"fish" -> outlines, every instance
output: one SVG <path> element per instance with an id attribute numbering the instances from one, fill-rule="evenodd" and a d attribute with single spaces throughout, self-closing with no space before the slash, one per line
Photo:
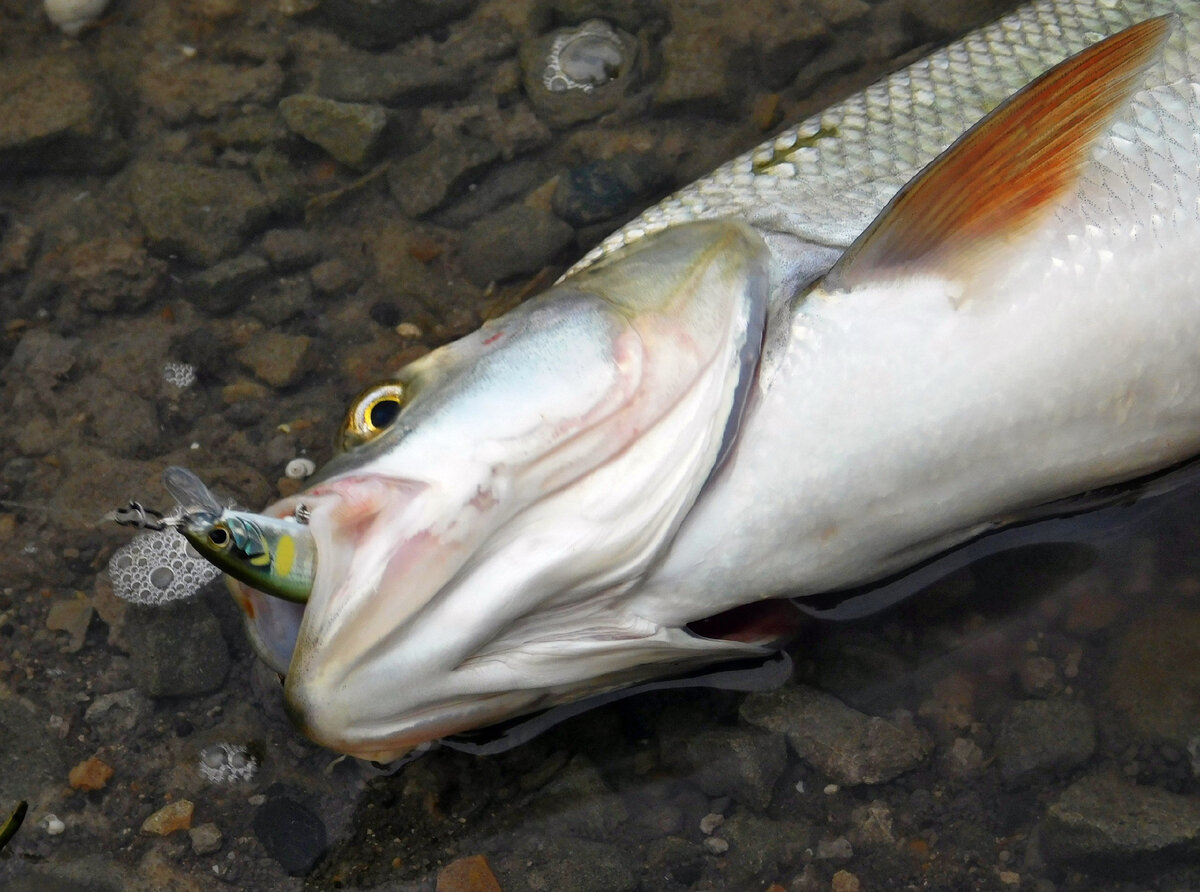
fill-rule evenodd
<path id="1" fill-rule="evenodd" d="M 776 137 L 657 206 L 600 244 L 544 293 L 391 374 L 354 400 L 337 439 L 341 450 L 299 491 L 257 515 L 293 531 L 308 578 L 254 572 L 249 551 L 223 561 L 261 657 L 284 677 L 284 705 L 296 726 L 319 745 L 384 763 L 445 737 L 699 667 L 772 654 L 786 625 L 775 608 L 809 596 L 872 583 L 977 537 L 1047 513 L 1048 507 L 1172 468 L 1200 454 L 1200 128 L 1200 7 L 1189 0 L 1043 0 L 1020 9 Z M 203 532 L 216 513 L 199 481 L 183 478 L 176 497 L 198 523 L 193 545 L 210 558 L 215 544 Z"/>

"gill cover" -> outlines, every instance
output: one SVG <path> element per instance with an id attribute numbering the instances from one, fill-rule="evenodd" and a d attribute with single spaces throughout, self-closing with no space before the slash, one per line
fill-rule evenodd
<path id="1" fill-rule="evenodd" d="M 286 624 L 251 635 L 276 662 L 293 642 L 272 635 L 295 635 L 284 695 L 296 723 L 317 742 L 356 755 L 387 760 L 422 742 L 619 685 L 647 661 L 710 661 L 713 655 L 682 629 L 663 629 L 622 609 L 621 597 L 666 548 L 703 486 L 732 445 L 759 358 L 769 285 L 767 249 L 753 230 L 741 223 L 720 221 L 677 227 L 640 242 L 614 262 L 597 264 L 467 336 L 405 367 L 353 406 L 341 439 L 351 447 L 324 467 L 308 490 L 268 508 L 268 514 L 285 519 L 303 504 L 320 561 L 298 630 Z M 395 397 L 397 412 L 376 411 L 380 401 Z"/>

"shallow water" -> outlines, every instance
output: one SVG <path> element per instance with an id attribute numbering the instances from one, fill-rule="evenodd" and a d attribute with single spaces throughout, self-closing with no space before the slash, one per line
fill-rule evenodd
<path id="1" fill-rule="evenodd" d="M 575 716 L 511 751 L 482 757 L 440 748 L 390 774 L 311 746 L 285 719 L 277 679 L 253 658 L 233 603 L 217 584 L 192 601 L 161 608 L 130 607 L 114 597 L 103 567 L 130 534 L 98 519 L 133 496 L 166 508 L 162 469 L 186 464 L 222 495 L 257 506 L 297 485 L 282 470 L 297 455 L 323 461 L 349 398 L 370 381 L 539 289 L 624 218 L 787 123 L 863 85 L 922 48 L 987 19 L 986 4 L 787 4 L 818 19 L 812 40 L 785 47 L 765 24 L 771 3 L 460 3 L 459 16 L 413 37 L 378 35 L 399 49 L 351 49 L 373 32 L 321 18 L 318 5 L 201 0 L 182 4 L 122 3 L 74 42 L 50 32 L 34 2 L 0 5 L 0 80 L 13 92 L 21 71 L 37 71 L 48 87 L 37 108 L 7 109 L 6 178 L 0 181 L 0 412 L 0 545 L 0 821 L 24 798 L 30 813 L 0 856 L 0 888 L 11 889 L 569 889 L 1199 889 L 1200 569 L 1197 565 L 1197 493 L 1167 495 L 1113 532 L 1084 517 L 970 564 L 885 612 L 853 622 L 814 622 L 790 649 L 795 677 L 775 692 L 685 689 L 644 693 Z M 646 59 L 629 89 L 598 117 L 585 104 L 531 106 L 517 54 L 598 11 L 632 37 Z M 278 100 L 317 87 L 383 110 L 387 125 L 359 162 L 351 145 L 317 147 L 288 130 Z M 553 178 L 614 155 L 637 160 L 612 206 L 581 208 L 570 232 L 547 224 Z M 516 204 L 541 210 L 540 252 L 496 289 L 473 283 L 502 268 L 505 231 L 471 226 Z M 410 160 L 429 145 L 477 158 L 443 191 Z M 712 82 L 663 53 L 670 40 L 690 42 Z M 58 110 L 84 121 L 47 144 L 35 130 Z M 161 836 L 143 822 L 179 802 L 185 826 Z M 206 170 L 235 174 L 203 203 L 196 192 Z M 568 70 L 600 78 L 592 56 Z"/>

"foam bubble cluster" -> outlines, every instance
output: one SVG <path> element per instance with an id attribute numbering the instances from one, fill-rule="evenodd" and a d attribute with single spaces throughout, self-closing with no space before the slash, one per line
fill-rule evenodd
<path id="1" fill-rule="evenodd" d="M 196 381 L 196 366 L 187 363 L 172 361 L 167 361 L 162 368 L 162 376 L 166 382 L 181 390 L 190 387 Z"/>
<path id="2" fill-rule="evenodd" d="M 115 594 L 124 600 L 143 605 L 157 605 L 193 597 L 202 587 L 220 574 L 219 570 L 200 556 L 180 533 L 170 529 L 140 534 L 115 552 L 109 562 L 108 569 Z"/>
<path id="3" fill-rule="evenodd" d="M 213 784 L 229 784 L 239 782 L 247 782 L 253 778 L 257 769 L 257 761 L 242 744 L 218 743 L 204 748 L 200 753 L 199 764 L 199 771 L 204 778 Z"/>

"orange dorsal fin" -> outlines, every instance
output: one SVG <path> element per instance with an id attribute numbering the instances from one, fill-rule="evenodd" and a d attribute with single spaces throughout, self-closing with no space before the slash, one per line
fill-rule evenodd
<path id="1" fill-rule="evenodd" d="M 1056 207 L 1075 183 L 1092 146 L 1140 84 L 1142 72 L 1157 57 L 1172 27 L 1172 16 L 1150 19 L 1097 43 L 1054 67 L 1004 102 L 962 136 L 902 188 L 871 225 L 857 238 L 826 278 L 826 287 L 843 290 L 900 274 L 935 273 L 963 279 L 978 268 L 980 259 L 1029 229 L 1045 212 Z"/>

